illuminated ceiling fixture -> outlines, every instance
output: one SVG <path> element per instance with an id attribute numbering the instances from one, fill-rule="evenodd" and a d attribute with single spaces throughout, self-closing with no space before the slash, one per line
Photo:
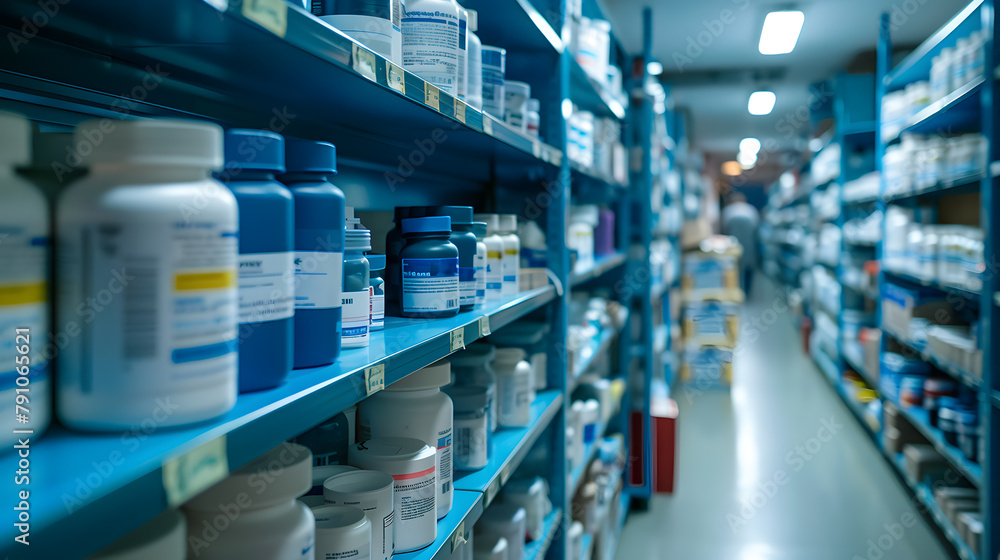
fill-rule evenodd
<path id="1" fill-rule="evenodd" d="M 743 169 L 738 161 L 727 161 L 722 164 L 721 169 L 722 173 L 728 176 L 738 176 L 742 173 Z"/>
<path id="2" fill-rule="evenodd" d="M 662 74 L 664 69 L 661 63 L 657 61 L 652 61 L 648 63 L 646 68 L 648 73 L 653 76 L 658 76 Z"/>
<path id="3" fill-rule="evenodd" d="M 766 115 L 771 113 L 776 101 L 776 97 L 773 91 L 756 91 L 751 94 L 748 101 L 748 110 L 751 115 Z"/>
<path id="4" fill-rule="evenodd" d="M 766 55 L 774 55 L 787 54 L 792 52 L 796 44 L 804 22 L 804 14 L 800 11 L 777 11 L 768 13 L 764 22 L 759 43 L 759 53 Z"/>
<path id="5" fill-rule="evenodd" d="M 737 162 L 741 165 L 742 169 L 747 170 L 753 168 L 757 161 L 757 155 L 745 152 L 740 152 L 737 156 Z"/>
<path id="6" fill-rule="evenodd" d="M 761 147 L 760 141 L 757 138 L 749 137 L 741 140 L 739 144 L 739 151 L 748 153 L 756 155 L 759 151 Z"/>

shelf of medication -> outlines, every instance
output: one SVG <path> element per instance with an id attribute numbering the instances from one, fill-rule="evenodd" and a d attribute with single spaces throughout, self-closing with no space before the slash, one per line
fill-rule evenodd
<path id="1" fill-rule="evenodd" d="M 524 552 L 524 560 L 541 560 L 545 558 L 546 554 L 554 539 L 556 533 L 559 529 L 563 516 L 563 510 L 556 508 L 544 518 L 544 538 L 526 544 Z"/>
<path id="2" fill-rule="evenodd" d="M 570 276 L 570 285 L 574 287 L 592 279 L 598 278 L 624 264 L 627 258 L 626 254 L 622 252 L 616 252 L 612 254 L 597 257 L 594 262 L 594 266 L 586 270 L 575 272 Z"/>

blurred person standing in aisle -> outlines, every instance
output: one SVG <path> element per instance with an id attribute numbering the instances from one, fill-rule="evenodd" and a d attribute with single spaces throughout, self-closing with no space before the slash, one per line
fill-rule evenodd
<path id="1" fill-rule="evenodd" d="M 751 289 L 752 277 L 757 262 L 757 232 L 760 220 L 758 210 L 748 202 L 744 193 L 733 192 L 728 195 L 726 205 L 722 212 L 721 223 L 723 233 L 736 238 L 742 246 L 743 250 L 740 262 L 740 266 L 743 288 L 748 295 Z"/>

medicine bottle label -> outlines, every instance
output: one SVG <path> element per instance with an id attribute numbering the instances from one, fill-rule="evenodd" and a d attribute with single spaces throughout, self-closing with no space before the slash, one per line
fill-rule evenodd
<path id="1" fill-rule="evenodd" d="M 235 219 L 228 223 L 222 221 L 89 223 L 77 226 L 65 225 L 60 232 L 60 299 L 63 304 L 61 318 L 82 325 L 81 343 L 68 345 L 60 360 L 63 384 L 74 385 L 86 393 L 129 393 L 157 394 L 170 391 L 175 383 L 207 383 L 214 377 L 232 376 L 236 363 L 238 304 L 238 270 L 237 225 Z"/>
<path id="2" fill-rule="evenodd" d="M 433 518 L 436 514 L 436 507 L 435 498 L 437 494 L 437 486 L 435 472 L 434 466 L 421 472 L 396 475 L 392 475 L 394 480 L 394 493 L 399 497 L 395 499 L 399 507 L 397 513 L 399 522 L 404 524 L 409 521 L 429 517 Z M 401 531 L 402 527 L 397 527 L 397 531 Z"/>
<path id="3" fill-rule="evenodd" d="M 256 323 L 291 318 L 294 314 L 294 254 L 290 252 L 242 254 L 239 257 L 239 323 Z"/>
<path id="4" fill-rule="evenodd" d="M 486 289 L 487 295 L 494 295 L 499 296 L 502 289 L 503 277 L 503 253 L 501 249 L 497 251 L 488 251 L 486 262 Z"/>
<path id="5" fill-rule="evenodd" d="M 343 271 L 343 253 L 331 252 L 303 251 L 296 251 L 294 260 L 296 289 L 295 290 L 295 309 L 333 309 L 341 307 L 342 303 Z"/>
<path id="6" fill-rule="evenodd" d="M 422 78 L 453 96 L 457 96 L 458 60 L 459 50 L 459 20 L 456 14 L 422 10 L 407 10 L 402 21 L 403 47 L 403 63 L 404 69 L 414 72 Z"/>
<path id="7" fill-rule="evenodd" d="M 370 314 L 371 310 L 370 293 L 368 289 L 354 292 L 344 292 L 342 299 L 342 313 L 343 317 L 342 338 L 342 345 L 348 347 L 367 346 L 369 339 Z"/>
<path id="8" fill-rule="evenodd" d="M 384 319 L 385 301 L 384 294 L 376 293 L 374 288 L 370 288 L 371 298 L 371 304 L 370 315 L 371 319 L 370 326 L 373 329 L 377 329 L 384 328 Z"/>
<path id="9" fill-rule="evenodd" d="M 392 56 L 394 33 L 399 34 L 398 26 L 394 27 L 392 21 L 383 18 L 370 16 L 338 14 L 320 17 L 325 21 L 372 50 L 391 60 Z"/>
<path id="10" fill-rule="evenodd" d="M 18 329 L 27 329 L 30 336 L 29 377 L 32 382 L 40 381 L 47 376 L 47 359 L 51 359 L 57 348 L 48 340 L 48 285 L 46 280 L 49 240 L 41 230 L 33 232 L 16 225 L 0 224 L 0 309 L 0 332 L 4 333 L 0 345 L 0 379 L 10 379 L 6 386 L 14 387 L 17 347 L 24 345 L 26 339 L 16 340 L 15 333 Z M 7 425 L 13 422 L 13 410 L 10 419 L 1 425 Z M 53 333 L 57 338 L 61 333 Z"/>
<path id="11" fill-rule="evenodd" d="M 437 259 L 402 259 L 402 306 L 404 312 L 438 312 L 456 310 L 459 306 L 459 284 L 458 257 Z"/>
<path id="12" fill-rule="evenodd" d="M 459 267 L 460 294 L 460 305 L 474 305 L 476 301 L 476 267 Z"/>
<path id="13" fill-rule="evenodd" d="M 452 427 L 450 426 L 438 432 L 437 448 L 438 474 L 442 497 L 439 499 L 447 499 L 450 503 L 450 498 L 444 498 L 452 493 L 451 482 L 453 474 L 453 462 L 452 464 L 453 442 Z"/>
<path id="14" fill-rule="evenodd" d="M 454 420 L 455 430 L 455 464 L 457 468 L 470 469 L 482 468 L 488 463 L 487 434 L 489 419 L 484 415 L 480 416 L 472 415 L 462 416 L 456 415 Z"/>
<path id="15" fill-rule="evenodd" d="M 543 249 L 522 248 L 520 254 L 522 266 L 526 268 L 547 268 L 547 252 Z"/>
<path id="16" fill-rule="evenodd" d="M 486 252 L 482 250 L 477 250 L 474 262 L 475 288 L 475 301 L 477 305 L 481 305 L 485 301 L 486 293 Z"/>
<path id="17" fill-rule="evenodd" d="M 516 283 L 518 280 L 518 274 L 519 262 L 518 251 L 515 249 L 505 249 L 502 261 L 503 279 L 503 283 Z"/>

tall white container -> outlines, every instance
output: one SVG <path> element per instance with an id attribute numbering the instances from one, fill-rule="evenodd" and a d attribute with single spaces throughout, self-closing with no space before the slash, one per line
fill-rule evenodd
<path id="1" fill-rule="evenodd" d="M 459 6 L 452 0 L 408 0 L 405 5 L 405 13 L 402 20 L 402 33 L 403 67 L 452 96 L 458 96 L 459 19 Z"/>
<path id="2" fill-rule="evenodd" d="M 364 511 L 371 524 L 371 543 L 372 557 L 376 560 L 389 560 L 395 549 L 395 531 L 394 480 L 392 476 L 386 473 L 372 470 L 357 470 L 349 473 L 342 473 L 325 480 L 323 488 L 323 498 L 327 503 L 357 507 Z"/>
<path id="3" fill-rule="evenodd" d="M 533 380 L 533 371 L 531 365 L 525 360 L 526 356 L 525 352 L 518 348 L 497 348 L 493 365 L 498 380 L 499 424 L 503 427 L 526 427 L 530 425 L 531 418 L 530 411 L 531 401 L 530 396 Z"/>
<path id="4" fill-rule="evenodd" d="M 478 28 L 478 11 L 469 9 L 468 11 L 467 62 L 468 81 L 466 97 L 466 102 L 471 106 L 480 110 L 482 106 L 482 44 L 476 32 Z"/>
<path id="5" fill-rule="evenodd" d="M 512 214 L 500 214 L 498 218 L 498 225 L 497 232 L 501 237 L 503 243 L 504 251 L 502 262 L 503 277 L 502 284 L 502 292 L 504 296 L 516 295 L 519 291 L 520 253 L 520 241 L 517 235 L 517 216 Z"/>
<path id="6" fill-rule="evenodd" d="M 474 219 L 478 222 L 486 222 L 487 234 L 483 241 L 487 249 L 486 272 L 486 300 L 495 300 L 503 297 L 503 286 L 504 274 L 503 261 L 505 245 L 504 240 L 499 234 L 499 214 L 475 214 Z"/>
<path id="7" fill-rule="evenodd" d="M 206 420 L 227 412 L 235 403 L 237 391 L 237 332 L 238 310 L 237 261 L 238 211 L 234 195 L 209 175 L 222 166 L 222 129 L 215 124 L 171 119 L 116 121 L 110 130 L 104 120 L 81 124 L 74 139 L 79 151 L 87 145 L 90 174 L 69 188 L 58 203 L 59 324 L 77 326 L 80 335 L 69 338 L 59 356 L 58 409 L 62 421 L 75 429 L 124 430 L 153 418 L 159 428 Z"/>

